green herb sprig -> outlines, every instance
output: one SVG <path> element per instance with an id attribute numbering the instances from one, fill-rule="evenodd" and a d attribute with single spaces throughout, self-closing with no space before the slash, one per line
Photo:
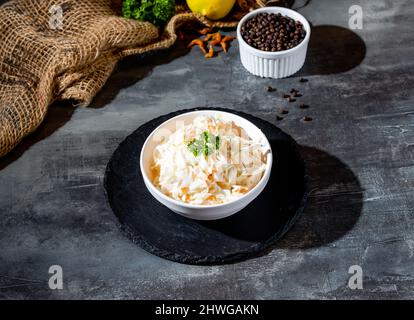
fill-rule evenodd
<path id="1" fill-rule="evenodd" d="M 131 18 L 137 20 L 150 22 L 157 26 L 162 26 L 166 24 L 172 17 L 175 13 L 175 0 L 124 0 L 122 7 L 122 16 L 126 18 Z"/>

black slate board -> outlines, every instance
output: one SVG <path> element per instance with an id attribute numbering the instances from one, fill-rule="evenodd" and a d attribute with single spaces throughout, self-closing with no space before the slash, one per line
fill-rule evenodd
<path id="1" fill-rule="evenodd" d="M 107 167 L 104 184 L 110 204 L 122 227 L 132 241 L 147 251 L 163 258 L 182 263 L 193 264 L 222 264 L 240 261 L 263 254 L 283 236 L 293 224 L 304 209 L 307 197 L 306 182 L 306 167 L 299 153 L 296 142 L 288 135 L 270 123 L 245 113 L 219 108 L 199 108 L 179 111 L 162 116 L 144 124 L 122 142 L 113 155 Z M 147 190 L 144 184 L 139 167 L 139 159 L 141 148 L 147 137 L 157 126 L 172 117 L 191 110 L 224 110 L 242 116 L 257 125 L 266 135 L 271 145 L 274 156 L 271 176 L 265 189 L 256 199 L 240 212 L 227 218 L 213 221 L 197 221 L 180 216 L 159 203 Z"/>

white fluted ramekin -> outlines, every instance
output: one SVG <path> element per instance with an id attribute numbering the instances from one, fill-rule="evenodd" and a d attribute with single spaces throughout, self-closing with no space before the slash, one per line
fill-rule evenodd
<path id="1" fill-rule="evenodd" d="M 305 61 L 311 30 L 309 23 L 301 14 L 293 10 L 281 7 L 267 7 L 255 10 L 246 15 L 240 22 L 237 29 L 237 36 L 239 43 L 241 61 L 244 67 L 251 73 L 257 76 L 271 78 L 283 78 L 292 75 L 301 69 Z M 279 13 L 295 20 L 301 22 L 306 32 L 306 36 L 300 44 L 293 48 L 287 50 L 275 52 L 271 52 L 259 50 L 247 44 L 244 40 L 241 34 L 241 28 L 246 21 L 260 13 Z"/>

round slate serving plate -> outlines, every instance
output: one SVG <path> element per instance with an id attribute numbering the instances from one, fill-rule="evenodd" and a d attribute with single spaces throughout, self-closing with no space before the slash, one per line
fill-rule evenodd
<path id="1" fill-rule="evenodd" d="M 104 183 L 110 205 L 120 222 L 122 229 L 132 241 L 147 251 L 163 258 L 182 263 L 193 264 L 222 264 L 240 261 L 263 254 L 283 236 L 294 223 L 305 207 L 307 196 L 307 180 L 305 164 L 299 153 L 297 144 L 291 137 L 270 123 L 245 113 L 219 108 L 199 108 L 183 110 L 159 117 L 143 125 L 124 140 L 116 150 L 107 166 Z M 227 218 L 210 221 L 201 221 L 185 218 L 171 211 L 156 200 L 145 187 L 139 165 L 139 160 L 141 149 L 148 135 L 163 122 L 179 114 L 196 110 L 210 110 L 231 112 L 247 119 L 260 128 L 269 139 L 274 157 L 272 171 L 268 184 L 261 194 L 243 210 Z"/>

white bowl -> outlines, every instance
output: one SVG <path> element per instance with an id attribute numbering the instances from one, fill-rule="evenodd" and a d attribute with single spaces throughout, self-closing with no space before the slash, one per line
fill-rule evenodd
<path id="1" fill-rule="evenodd" d="M 161 203 L 176 213 L 189 218 L 200 220 L 214 220 L 226 217 L 236 213 L 244 208 L 262 192 L 266 185 L 270 176 L 272 165 L 272 153 L 270 145 L 266 137 L 261 130 L 249 121 L 237 115 L 227 112 L 212 110 L 200 110 L 182 114 L 172 118 L 163 123 L 152 132 L 146 140 L 142 148 L 140 158 L 140 167 L 144 182 L 150 193 Z M 186 125 L 192 122 L 199 115 L 219 116 L 225 121 L 233 121 L 239 126 L 244 129 L 249 136 L 255 141 L 262 143 L 265 147 L 269 149 L 265 171 L 263 177 L 256 186 L 243 196 L 239 198 L 223 204 L 211 205 L 195 205 L 176 200 L 166 195 L 153 185 L 152 180 L 152 174 L 150 168 L 153 161 L 153 152 L 155 147 L 161 142 L 160 139 L 175 131 L 177 127 L 177 123 Z"/>
<path id="2" fill-rule="evenodd" d="M 237 36 L 239 43 L 241 61 L 244 67 L 251 73 L 257 76 L 272 78 L 282 78 L 287 77 L 295 73 L 301 69 L 305 61 L 311 30 L 309 23 L 301 14 L 293 10 L 281 7 L 267 7 L 255 10 L 246 15 L 240 22 L 237 29 Z M 241 34 L 241 28 L 246 21 L 260 13 L 279 13 L 302 23 L 307 34 L 300 44 L 293 48 L 287 50 L 275 52 L 271 52 L 259 50 L 251 46 L 245 42 Z"/>

